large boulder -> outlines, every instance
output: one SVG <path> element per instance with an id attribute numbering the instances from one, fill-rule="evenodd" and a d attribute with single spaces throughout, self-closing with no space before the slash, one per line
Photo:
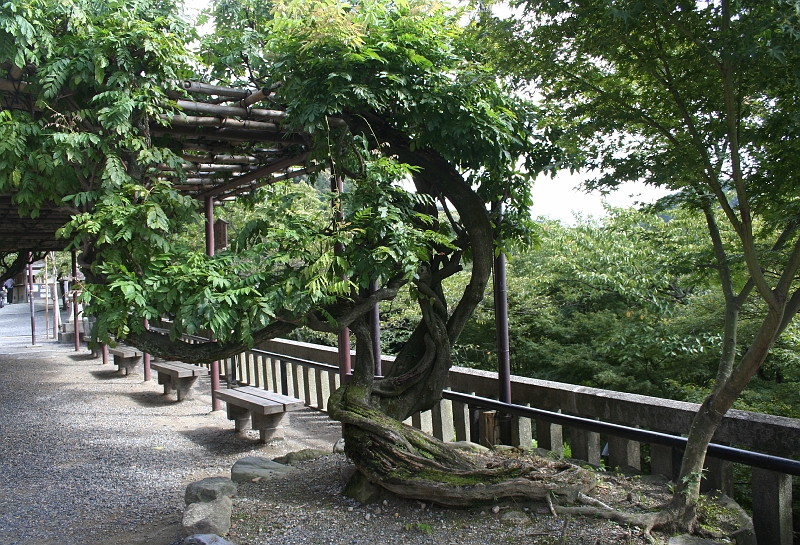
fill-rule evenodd
<path id="1" fill-rule="evenodd" d="M 217 499 L 223 496 L 233 497 L 237 491 L 237 484 L 230 479 L 225 477 L 209 477 L 197 482 L 191 483 L 187 488 L 185 494 L 185 504 L 187 505 L 198 502 L 209 502 Z"/>
<path id="2" fill-rule="evenodd" d="M 223 496 L 210 502 L 199 502 L 188 505 L 184 511 L 183 524 L 184 535 L 189 536 L 195 534 L 216 534 L 222 536 L 227 534 L 230 529 L 232 509 L 232 502 L 230 498 L 226 496 Z"/>
<path id="3" fill-rule="evenodd" d="M 232 481 L 237 483 L 258 480 L 266 480 L 289 473 L 297 470 L 292 467 L 278 463 L 263 457 L 246 457 L 237 461 L 232 468 L 231 473 L 231 477 Z"/>

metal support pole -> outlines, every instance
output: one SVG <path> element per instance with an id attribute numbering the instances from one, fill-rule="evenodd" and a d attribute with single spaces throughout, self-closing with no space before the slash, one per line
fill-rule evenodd
<path id="1" fill-rule="evenodd" d="M 77 279 L 78 275 L 77 264 L 77 255 L 76 250 L 72 249 L 72 278 L 73 282 L 72 286 L 73 300 L 73 309 L 74 327 L 75 339 L 74 343 L 76 352 L 80 351 L 80 339 L 79 316 L 77 300 Z"/>
<path id="2" fill-rule="evenodd" d="M 31 322 L 32 345 L 36 345 L 36 336 L 35 313 L 35 309 L 33 295 L 33 280 L 32 263 L 33 255 L 29 251 L 28 258 L 28 284 L 29 298 Z"/>
<path id="3" fill-rule="evenodd" d="M 494 297 L 498 366 L 499 400 L 506 403 L 511 403 L 511 384 L 510 353 L 507 293 L 506 266 L 505 253 L 500 252 L 494 260 Z M 512 416 L 501 412 L 499 416 L 500 426 L 500 439 L 503 444 L 510 445 L 512 441 Z M 497 213 L 497 222 L 498 228 L 502 220 L 503 212 L 502 203 L 493 203 L 493 207 Z"/>
<path id="4" fill-rule="evenodd" d="M 208 256 L 213 256 L 215 251 L 214 246 L 214 231 L 213 227 L 214 221 L 214 208 L 213 197 L 206 197 L 204 203 L 205 207 L 206 225 L 206 252 Z M 216 360 L 211 363 L 211 374 L 212 406 L 212 411 L 218 411 L 222 409 L 222 402 L 214 396 L 214 392 L 220 390 L 220 362 Z M 212 335 L 209 340 L 214 340 Z"/>

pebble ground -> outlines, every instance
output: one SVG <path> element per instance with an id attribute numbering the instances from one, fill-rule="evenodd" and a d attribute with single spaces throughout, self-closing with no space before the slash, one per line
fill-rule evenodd
<path id="1" fill-rule="evenodd" d="M 37 345 L 31 345 L 29 306 L 15 303 L 0 310 L 0 545 L 145 545 L 179 545 L 182 539 L 183 494 L 188 483 L 210 476 L 227 476 L 237 458 L 256 455 L 270 458 L 305 448 L 330 449 L 342 432 L 337 423 L 310 409 L 291 413 L 286 440 L 259 446 L 255 433 L 235 434 L 224 412 L 211 412 L 209 381 L 197 383 L 194 399 L 177 403 L 173 394 L 165 396 L 156 381 L 144 382 L 142 376 L 123 377 L 86 351 L 45 339 L 43 319 Z M 476 545 L 510 543 L 527 544 L 631 544 L 648 543 L 638 530 L 602 520 L 553 518 L 545 505 L 504 503 L 466 510 L 452 510 L 394 498 L 364 506 L 342 495 L 342 478 L 351 468 L 345 456 L 331 454 L 299 465 L 296 473 L 267 482 L 243 483 L 234 499 L 232 526 L 228 539 L 239 545 L 341 544 L 346 545 L 395 543 L 412 544 Z M 637 498 L 650 497 L 653 503 L 664 499 L 663 490 L 612 475 L 602 477 L 598 488 L 617 491 L 619 503 L 630 503 L 632 488 Z M 37 308 L 37 321 L 44 311 Z"/>

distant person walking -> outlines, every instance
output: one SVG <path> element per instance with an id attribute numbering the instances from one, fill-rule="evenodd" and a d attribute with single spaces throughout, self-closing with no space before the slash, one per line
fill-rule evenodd
<path id="1" fill-rule="evenodd" d="M 14 282 L 11 277 L 4 282 L 3 286 L 7 292 L 7 301 L 9 304 L 13 303 L 13 292 Z"/>

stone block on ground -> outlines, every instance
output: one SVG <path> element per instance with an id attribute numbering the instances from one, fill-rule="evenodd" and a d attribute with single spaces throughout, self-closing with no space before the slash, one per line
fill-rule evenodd
<path id="1" fill-rule="evenodd" d="M 669 539 L 668 545 L 718 545 L 718 541 L 712 541 L 686 534 L 685 535 L 673 536 Z"/>
<path id="2" fill-rule="evenodd" d="M 345 451 L 345 439 L 341 438 L 334 444 L 333 449 L 333 453 L 344 453 Z"/>
<path id="3" fill-rule="evenodd" d="M 231 478 L 233 482 L 248 482 L 257 479 L 267 480 L 279 476 L 296 471 L 294 467 L 281 464 L 263 457 L 246 457 L 237 461 L 232 468 L 231 473 Z"/>
<path id="4" fill-rule="evenodd" d="M 274 458 L 273 461 L 284 465 L 293 465 L 300 462 L 316 459 L 326 455 L 331 454 L 328 451 L 319 449 L 303 449 L 303 450 L 287 453 L 286 455 Z"/>
<path id="5" fill-rule="evenodd" d="M 460 450 L 466 450 L 481 453 L 489 452 L 490 449 L 480 444 L 468 441 L 455 441 L 457 442 L 444 443 L 449 447 L 453 449 Z"/>
<path id="6" fill-rule="evenodd" d="M 233 543 L 215 534 L 195 534 L 185 538 L 182 545 L 234 545 Z"/>
<path id="7" fill-rule="evenodd" d="M 222 496 L 233 497 L 237 491 L 237 485 L 231 479 L 224 477 L 209 477 L 197 482 L 189 484 L 185 493 L 185 503 L 188 507 L 191 503 L 202 502 L 210 502 Z"/>
<path id="8" fill-rule="evenodd" d="M 527 525 L 531 523 L 531 519 L 526 513 L 517 510 L 513 510 L 503 514 L 500 518 L 500 521 L 505 524 L 515 526 L 520 526 Z"/>
<path id="9" fill-rule="evenodd" d="M 210 502 L 201 502 L 193 503 L 186 507 L 183 518 L 183 528 L 185 537 L 195 534 L 207 534 L 226 535 L 230 529 L 232 508 L 232 501 L 228 496 L 223 496 Z"/>

